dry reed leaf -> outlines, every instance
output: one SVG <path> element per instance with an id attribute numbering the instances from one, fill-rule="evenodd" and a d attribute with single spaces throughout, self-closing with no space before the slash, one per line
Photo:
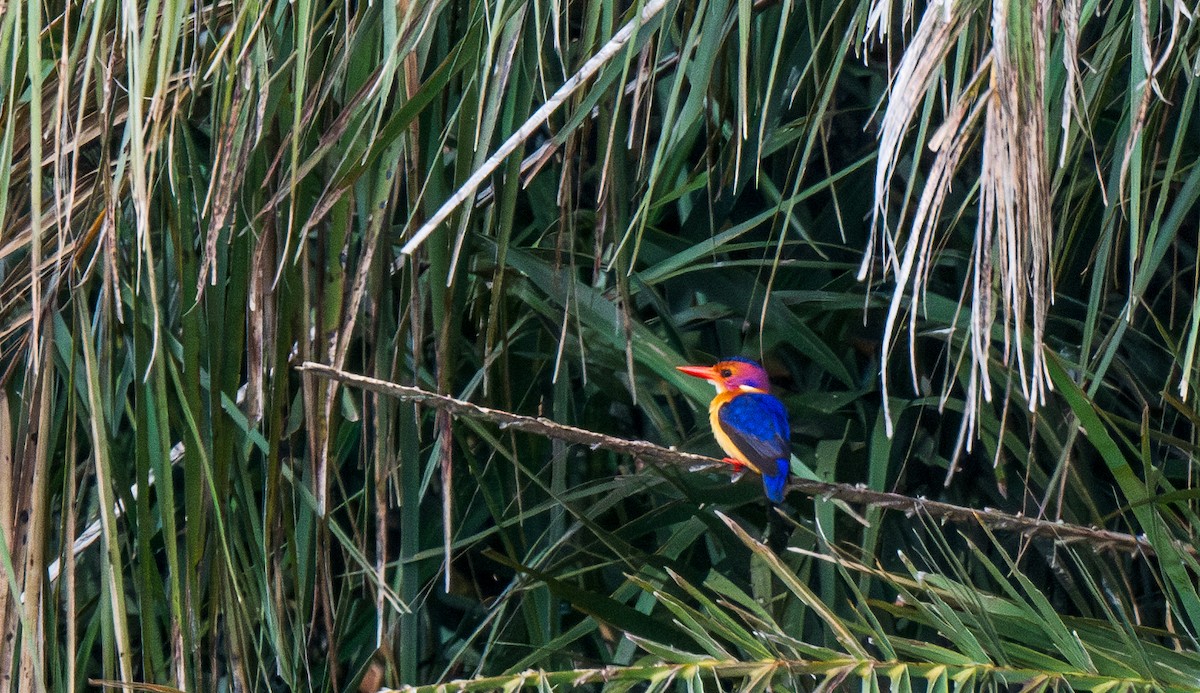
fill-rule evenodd
<path id="1" fill-rule="evenodd" d="M 921 302 L 938 249 L 942 210 L 960 165 L 979 140 L 981 152 L 979 213 L 968 282 L 962 294 L 970 297 L 968 404 L 958 442 L 970 449 L 978 408 L 993 397 L 988 367 L 998 307 L 1002 312 L 1003 342 L 1001 361 L 1018 369 L 1021 392 L 1031 410 L 1044 401 L 1049 385 L 1041 345 L 1053 286 L 1049 268 L 1053 241 L 1047 129 L 1044 102 L 1049 2 L 1037 2 L 1016 12 L 1003 0 L 992 2 L 990 18 L 991 49 L 980 60 L 972 77 L 947 107 L 947 117 L 928 142 L 935 156 L 911 219 L 891 229 L 887 216 L 891 208 L 891 185 L 911 127 L 927 100 L 951 93 L 942 73 L 951 48 L 968 27 L 977 7 L 969 3 L 930 5 L 895 74 L 880 131 L 879 158 L 875 182 L 875 225 L 879 232 L 869 245 L 858 277 L 868 278 L 879 243 L 884 274 L 893 274 L 896 284 L 885 322 L 882 381 L 888 435 L 892 433 L 886 364 L 898 335 L 901 308 L 908 310 L 908 350 L 914 389 L 918 389 L 916 334 Z"/>

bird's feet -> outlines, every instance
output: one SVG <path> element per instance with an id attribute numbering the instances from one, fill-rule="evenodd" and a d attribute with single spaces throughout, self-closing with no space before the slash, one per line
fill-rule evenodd
<path id="1" fill-rule="evenodd" d="M 741 461 L 731 457 L 726 457 L 722 459 L 726 463 L 732 466 L 735 473 L 739 473 L 745 471 L 746 465 Z"/>

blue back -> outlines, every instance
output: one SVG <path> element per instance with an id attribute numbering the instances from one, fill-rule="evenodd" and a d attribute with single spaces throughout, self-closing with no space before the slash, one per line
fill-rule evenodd
<path id="1" fill-rule="evenodd" d="M 786 409 L 780 400 L 768 393 L 752 393 L 738 394 L 719 408 L 717 416 L 722 430 L 738 448 L 762 474 L 767 497 L 774 502 L 781 502 L 789 474 L 790 446 L 790 428 Z"/>

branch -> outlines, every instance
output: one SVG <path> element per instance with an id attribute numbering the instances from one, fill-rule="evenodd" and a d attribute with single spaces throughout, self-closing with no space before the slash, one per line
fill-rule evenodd
<path id="1" fill-rule="evenodd" d="M 1157 552 L 1145 537 L 1103 529 L 1011 514 L 989 508 L 980 510 L 901 494 L 871 490 L 860 484 L 855 485 L 823 482 L 792 477 L 787 488 L 809 496 L 837 500 L 858 505 L 900 511 L 908 515 L 921 513 L 935 520 L 966 524 L 978 523 L 995 530 L 1054 540 L 1064 544 L 1084 543 L 1095 552 L 1126 552 L 1153 555 Z M 696 468 L 727 468 L 726 464 L 710 457 L 663 447 L 644 441 L 628 440 L 558 423 L 543 417 L 530 417 L 478 405 L 420 389 L 343 371 L 319 363 L 305 362 L 297 368 L 303 372 L 374 392 L 447 410 L 457 416 L 488 421 L 503 429 L 511 429 L 588 446 L 593 449 L 605 449 L 641 459 Z M 1195 555 L 1196 549 L 1176 541 L 1177 550 Z"/>

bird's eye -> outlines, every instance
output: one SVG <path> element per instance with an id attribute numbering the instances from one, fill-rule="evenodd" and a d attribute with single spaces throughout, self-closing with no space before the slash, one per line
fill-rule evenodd
<path id="1" fill-rule="evenodd" d="M 720 376 L 723 378 L 727 378 L 731 377 L 732 373 L 731 369 L 725 368 L 720 371 Z"/>

